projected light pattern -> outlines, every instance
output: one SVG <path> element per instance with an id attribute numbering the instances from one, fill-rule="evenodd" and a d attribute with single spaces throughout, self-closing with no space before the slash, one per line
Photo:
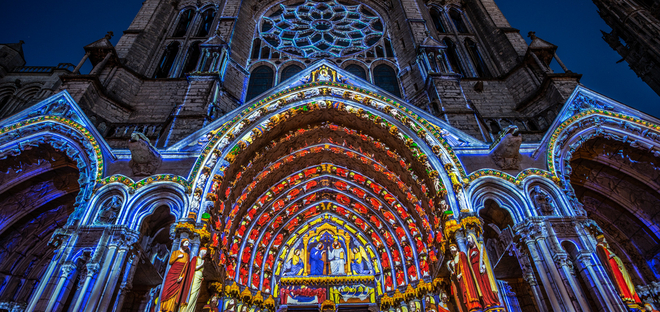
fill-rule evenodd
<path id="1" fill-rule="evenodd" d="M 340 57 L 356 53 L 375 45 L 383 36 L 384 28 L 381 18 L 369 8 L 361 4 L 355 5 L 349 5 L 341 4 L 335 0 L 307 0 L 302 4 L 289 6 L 282 5 L 271 15 L 262 17 L 260 28 L 261 37 L 269 44 L 276 49 L 300 57 Z"/>

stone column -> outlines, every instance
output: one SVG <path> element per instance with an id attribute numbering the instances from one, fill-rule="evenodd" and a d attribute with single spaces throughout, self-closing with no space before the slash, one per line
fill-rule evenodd
<path id="1" fill-rule="evenodd" d="M 44 302 L 48 299 L 50 291 L 46 291 L 48 287 L 51 283 L 51 279 L 55 279 L 57 273 L 60 269 L 62 263 L 67 254 L 66 244 L 63 242 L 70 237 L 62 233 L 58 233 L 59 229 L 53 235 L 48 245 L 59 248 L 55 251 L 55 255 L 51 261 L 51 262 L 41 279 L 40 284 L 35 292 L 32 296 L 26 308 L 26 311 L 33 311 L 37 309 L 38 305 L 43 307 L 42 298 Z"/>
<path id="2" fill-rule="evenodd" d="M 89 57 L 91 53 L 88 50 L 76 67 L 72 73 L 73 74 L 79 74 L 79 72 L 81 68 L 85 62 Z"/>
<path id="3" fill-rule="evenodd" d="M 86 263 L 87 270 L 84 283 L 82 287 L 79 292 L 79 296 L 74 304 L 74 307 L 72 311 L 79 311 L 86 298 L 86 293 L 94 275 L 98 272 L 100 267 L 98 263 Z"/>
<path id="4" fill-rule="evenodd" d="M 126 254 L 129 247 L 124 244 L 120 243 L 113 265 L 107 280 L 105 284 L 106 284 L 99 300 L 100 303 L 96 311 L 99 312 L 104 312 L 111 308 L 111 303 L 110 301 L 114 294 L 117 283 L 120 276 L 122 276 L 121 272 L 126 260 Z"/>
<path id="5" fill-rule="evenodd" d="M 112 52 L 108 52 L 103 60 L 94 67 L 90 73 L 90 75 L 98 75 L 103 69 L 109 60 L 112 55 Z"/>
<path id="6" fill-rule="evenodd" d="M 599 307 L 599 311 L 629 311 L 614 289 L 614 287 L 611 283 L 607 274 L 599 264 L 595 260 L 595 255 L 589 254 L 581 254 L 578 258 L 578 263 L 583 267 L 583 271 L 586 270 L 587 279 L 594 288 L 597 292 L 592 291 L 592 294 L 597 298 L 601 307 Z"/>
<path id="7" fill-rule="evenodd" d="M 533 294 L 535 301 L 540 312 L 547 312 L 547 306 L 543 299 L 542 291 L 538 283 L 527 254 L 521 251 L 516 246 L 516 255 L 521 266 L 521 269 L 523 273 L 523 279 L 529 284 Z"/>
<path id="8" fill-rule="evenodd" d="M 577 281 L 575 280 L 573 266 L 569 264 L 571 260 L 569 259 L 568 255 L 561 255 L 556 257 L 556 263 L 558 263 L 570 287 L 573 291 L 573 293 L 582 311 L 591 311 L 587 302 L 581 290 L 582 289 Z"/>
<path id="9" fill-rule="evenodd" d="M 535 53 L 530 51 L 530 53 L 532 57 L 535 62 L 540 68 L 544 73 L 546 73 L 550 72 L 550 69 L 544 64 L 541 61 Z"/>
<path id="10" fill-rule="evenodd" d="M 554 256 L 559 250 L 557 250 L 559 245 L 556 235 L 551 225 L 547 221 L 540 227 L 541 231 L 537 233 L 536 239 L 541 251 L 542 251 L 545 262 L 548 263 L 548 268 L 553 277 L 553 281 L 561 295 L 560 299 L 563 299 L 565 308 L 569 311 L 575 311 L 575 310 L 569 299 L 570 297 L 557 266 L 555 265 Z M 554 254 L 550 250 L 548 246 L 556 246 L 553 248 Z"/>
<path id="11" fill-rule="evenodd" d="M 518 230 L 521 237 L 521 241 L 526 245 L 530 256 L 537 270 L 545 289 L 553 311 L 574 311 L 571 306 L 567 306 L 560 297 L 565 294 L 566 299 L 568 295 L 558 289 L 557 284 L 552 282 L 557 280 L 562 281 L 553 263 L 546 263 L 547 259 L 552 262 L 552 259 L 544 248 L 545 246 L 544 238 L 542 236 L 540 226 L 534 223 L 528 223 Z M 555 270 L 551 271 L 553 267 Z"/>
<path id="12" fill-rule="evenodd" d="M 127 253 L 129 253 L 132 246 L 137 241 L 139 234 L 126 229 L 118 230 L 114 239 L 110 244 L 109 253 L 114 252 L 115 256 L 114 259 L 109 262 L 104 264 L 104 268 L 111 268 L 108 275 L 104 280 L 98 279 L 96 287 L 100 285 L 104 285 L 98 299 L 98 307 L 93 311 L 100 312 L 104 312 L 113 307 L 111 301 L 115 292 L 119 278 L 126 274 L 123 274 L 127 259 Z M 88 306 L 93 306 L 91 300 Z"/>
<path id="13" fill-rule="evenodd" d="M 95 281 L 90 295 L 84 311 L 89 312 L 95 312 L 99 301 L 104 289 L 105 283 L 112 268 L 111 267 L 114 262 L 115 257 L 117 253 L 117 245 L 111 245 L 107 250 L 104 259 L 100 264 L 101 265 L 101 269 Z M 97 248 L 105 248 L 105 246 L 100 246 Z"/>
<path id="14" fill-rule="evenodd" d="M 581 267 L 581 272 L 585 282 L 593 287 L 589 290 L 597 304 L 599 311 L 628 311 L 628 307 L 624 304 L 610 278 L 607 272 L 600 262 L 596 253 L 596 241 L 594 236 L 603 232 L 593 220 L 587 219 L 580 222 L 577 232 L 583 247 L 577 258 L 577 262 Z M 576 209 L 581 207 L 577 205 Z"/>
<path id="15" fill-rule="evenodd" d="M 112 311 L 115 312 L 121 311 L 122 306 L 126 295 L 132 288 L 132 281 L 135 274 L 135 271 L 138 265 L 137 261 L 139 261 L 140 257 L 140 252 L 131 252 L 130 254 L 123 278 L 123 281 L 120 285 L 119 292 L 117 298 L 118 298 L 115 302 Z"/>
<path id="16" fill-rule="evenodd" d="M 62 266 L 61 271 L 57 285 L 51 296 L 47 306 L 45 310 L 47 312 L 51 312 L 58 301 L 61 291 L 69 277 L 76 272 L 76 267 L 75 263 L 67 263 Z"/>

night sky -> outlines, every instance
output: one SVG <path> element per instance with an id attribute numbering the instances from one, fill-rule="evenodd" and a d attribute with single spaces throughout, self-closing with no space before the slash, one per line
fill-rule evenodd
<path id="1" fill-rule="evenodd" d="M 584 75 L 581 81 L 587 87 L 642 111 L 660 117 L 660 99 L 628 66 L 627 62 L 615 63 L 622 58 L 602 40 L 600 30 L 611 31 L 598 15 L 596 6 L 590 1 L 561 0 L 545 1 L 495 0 L 513 27 L 517 28 L 526 39 L 528 31 L 536 31 L 537 36 L 558 46 L 558 55 L 570 70 Z M 0 43 L 12 43 L 24 40 L 25 58 L 28 66 L 54 66 L 60 63 L 77 64 L 84 54 L 83 46 L 99 39 L 112 30 L 115 35 L 111 41 L 115 45 L 141 7 L 142 1 L 135 0 L 91 1 L 73 0 L 51 1 L 33 1 L 6 1 L 0 14 Z M 91 68 L 88 61 L 82 72 L 87 73 Z M 557 73 L 562 71 L 555 63 L 553 68 Z"/>

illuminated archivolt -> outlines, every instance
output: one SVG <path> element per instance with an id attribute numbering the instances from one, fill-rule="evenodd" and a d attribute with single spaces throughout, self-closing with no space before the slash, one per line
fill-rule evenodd
<path id="1" fill-rule="evenodd" d="M 433 202 L 424 203 L 417 198 L 409 187 L 394 173 L 388 170 L 385 165 L 357 151 L 333 144 L 321 144 L 319 145 L 309 146 L 287 156 L 281 158 L 273 164 L 257 174 L 256 179 L 245 188 L 241 194 L 235 201 L 228 215 L 230 219 L 236 217 L 241 209 L 247 209 L 247 207 L 242 207 L 242 205 L 254 189 L 258 186 L 260 179 L 264 178 L 269 174 L 276 171 L 285 164 L 297 161 L 306 156 L 310 156 L 315 153 L 328 152 L 344 156 L 350 159 L 355 159 L 373 168 L 376 173 L 382 174 L 384 178 L 394 183 L 404 195 L 404 197 L 411 207 L 415 207 L 415 211 L 422 217 L 426 215 L 425 211 L 429 208 L 433 209 Z M 353 180 L 362 179 L 364 184 L 368 179 L 371 183 L 375 183 L 358 172 L 353 172 L 348 169 L 335 169 L 340 176 L 345 171 L 345 176 L 352 175 Z M 276 189 L 284 187 L 291 182 L 285 179 L 275 184 L 271 187 L 270 191 L 274 193 L 278 193 Z M 312 171 L 302 172 L 297 173 L 303 178 L 314 174 Z M 225 225 L 230 226 L 229 221 Z M 293 181 L 299 180 L 295 178 Z"/>
<path id="2" fill-rule="evenodd" d="M 323 164 L 296 172 L 278 183 L 267 192 L 273 192 L 266 195 L 246 213 L 236 233 L 230 255 L 240 263 L 255 263 L 248 273 L 246 268 L 242 274 L 237 266 L 235 269 L 239 276 L 249 276 L 251 280 L 249 284 L 255 285 L 254 270 L 275 271 L 263 256 L 266 252 L 271 254 L 279 248 L 282 241 L 290 241 L 290 237 L 281 235 L 275 249 L 270 248 L 284 228 L 288 233 L 305 226 L 305 221 L 322 212 L 316 201 L 325 198 L 325 202 L 333 203 L 322 210 L 331 210 L 362 231 L 368 231 L 377 236 L 377 240 L 369 240 L 372 244 L 380 245 L 387 250 L 388 255 L 397 254 L 395 258 L 404 259 L 412 264 L 419 263 L 419 254 L 428 255 L 427 249 L 421 237 L 420 232 L 410 213 L 392 196 L 389 202 L 382 197 L 389 194 L 386 189 L 352 171 L 327 164 Z M 334 175 L 326 174 L 318 176 L 323 171 L 317 168 L 331 168 L 335 168 Z M 403 273 L 406 277 L 410 269 L 404 261 L 400 259 Z M 423 271 L 415 264 L 415 275 Z M 397 237 L 407 237 L 401 243 L 397 242 Z M 400 262 L 390 257 L 387 262 L 391 263 Z M 242 245 L 241 252 L 236 252 L 238 244 Z M 303 172 L 307 172 L 309 179 L 305 179 Z M 360 182 L 372 186 L 364 188 Z M 380 196 L 371 191 L 380 190 Z M 353 180 L 346 179 L 352 173 Z M 428 237 L 433 243 L 433 234 Z M 327 192 L 331 187 L 335 193 Z M 249 283 L 246 279 L 238 282 Z M 250 254 L 253 258 L 243 258 Z M 398 280 L 393 283 L 405 283 Z M 264 244 L 264 239 L 271 241 Z M 390 251 L 393 246 L 396 251 Z M 399 274 L 391 274 L 395 277 Z"/>

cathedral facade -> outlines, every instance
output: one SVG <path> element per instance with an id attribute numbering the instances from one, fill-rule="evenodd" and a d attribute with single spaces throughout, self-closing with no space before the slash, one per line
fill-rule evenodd
<path id="1" fill-rule="evenodd" d="M 283 1 L 249 0 L 147 0 L 115 47 L 111 33 L 87 46 L 78 66 L 26 67 L 20 43 L 0 45 L 0 311 L 322 311 L 463 312 L 486 311 L 655 311 L 660 305 L 660 120 L 588 89 L 557 55 L 557 46 L 530 33 L 531 44 L 505 18 L 493 0 L 287 0 Z M 85 61 L 94 66 L 88 74 L 79 73 Z M 563 72 L 554 72 L 548 64 L 558 62 Z"/>

